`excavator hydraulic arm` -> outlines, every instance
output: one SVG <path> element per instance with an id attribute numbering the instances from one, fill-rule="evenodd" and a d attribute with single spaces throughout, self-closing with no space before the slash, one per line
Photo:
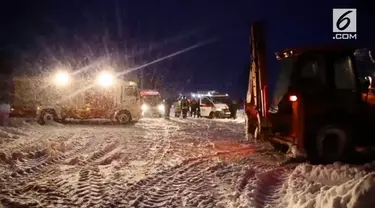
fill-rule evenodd
<path id="1" fill-rule="evenodd" d="M 251 25 L 251 34 L 250 38 L 251 52 L 251 63 L 249 75 L 249 81 L 245 109 L 247 117 L 247 133 L 253 133 L 257 127 L 259 132 L 261 126 L 261 120 L 267 116 L 267 105 L 268 101 L 267 92 L 267 83 L 266 60 L 266 45 L 265 40 L 264 27 L 261 22 L 256 22 Z"/>

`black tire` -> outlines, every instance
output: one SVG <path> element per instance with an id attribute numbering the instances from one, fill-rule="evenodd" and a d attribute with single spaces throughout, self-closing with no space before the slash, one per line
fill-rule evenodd
<path id="1" fill-rule="evenodd" d="M 129 124 L 131 122 L 132 118 L 130 112 L 126 110 L 124 110 L 120 111 L 116 116 L 116 119 L 118 123 L 123 124 Z"/>
<path id="2" fill-rule="evenodd" d="M 215 118 L 219 118 L 219 119 L 223 117 L 221 116 L 220 112 L 215 112 L 214 115 Z"/>
<path id="3" fill-rule="evenodd" d="M 214 119 L 215 117 L 215 113 L 214 112 L 210 112 L 209 117 L 210 119 Z"/>
<path id="4" fill-rule="evenodd" d="M 38 119 L 37 118 L 37 122 L 41 125 L 48 124 L 54 121 L 56 121 L 57 117 L 56 112 L 52 109 L 44 109 L 46 110 L 42 110 Z"/>
<path id="5" fill-rule="evenodd" d="M 347 125 L 323 125 L 316 133 L 308 132 L 311 134 L 306 136 L 307 139 L 306 144 L 306 152 L 309 159 L 312 163 L 321 163 L 325 164 L 332 163 L 338 161 L 342 161 L 347 159 L 351 156 L 354 151 L 354 146 L 352 142 L 352 132 Z"/>

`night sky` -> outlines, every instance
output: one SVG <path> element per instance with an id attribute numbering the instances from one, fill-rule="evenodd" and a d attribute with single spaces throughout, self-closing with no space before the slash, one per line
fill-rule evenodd
<path id="1" fill-rule="evenodd" d="M 150 87 L 150 77 L 155 77 L 167 89 L 191 91 L 215 89 L 228 92 L 236 97 L 243 97 L 247 89 L 248 67 L 250 61 L 249 30 L 251 21 L 262 20 L 266 23 L 268 59 L 271 80 L 275 78 L 278 66 L 273 56 L 273 52 L 287 48 L 317 44 L 332 43 L 332 8 L 357 7 L 358 40 L 354 43 L 373 47 L 375 31 L 374 5 L 373 1 L 357 0 L 328 1 L 319 0 L 302 2 L 297 0 L 271 1 L 267 0 L 231 1 L 200 1 L 185 0 L 173 1 L 156 0 L 152 1 L 108 0 L 32 0 L 28 1 L 11 1 L 7 4 L 2 2 L 1 11 L 1 19 L 0 50 L 1 56 L 11 59 L 16 72 L 31 73 L 51 70 L 58 65 L 68 65 L 75 70 L 106 58 L 116 63 L 119 69 L 130 69 L 157 59 L 188 47 L 208 41 L 212 42 L 179 55 L 144 68 L 144 75 L 147 80 L 144 87 Z"/>

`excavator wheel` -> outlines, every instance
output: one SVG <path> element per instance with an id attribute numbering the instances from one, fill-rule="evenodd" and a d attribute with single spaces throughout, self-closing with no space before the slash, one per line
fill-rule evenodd
<path id="1" fill-rule="evenodd" d="M 348 157 L 353 156 L 354 148 L 351 138 L 351 132 L 350 127 L 345 125 L 341 125 L 333 124 L 335 125 L 328 124 L 330 125 L 325 125 L 318 129 L 315 133 L 311 133 L 307 136 L 307 140 L 306 151 L 308 157 L 312 163 L 325 163 L 323 164 L 331 163 L 348 159 Z"/>

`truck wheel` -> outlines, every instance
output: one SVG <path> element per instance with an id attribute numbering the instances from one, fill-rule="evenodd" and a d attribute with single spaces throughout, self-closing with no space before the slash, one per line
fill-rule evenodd
<path id="1" fill-rule="evenodd" d="M 123 110 L 125 111 L 121 111 L 117 114 L 116 119 L 120 124 L 126 124 L 130 123 L 131 119 L 131 115 L 129 111 Z"/>
<path id="2" fill-rule="evenodd" d="M 214 119 L 215 117 L 215 113 L 214 112 L 210 112 L 209 117 L 210 119 Z"/>
<path id="3" fill-rule="evenodd" d="M 42 125 L 51 123 L 56 120 L 56 115 L 54 111 L 52 110 L 43 110 L 40 115 L 40 116 L 37 120 L 38 123 Z"/>
<path id="4" fill-rule="evenodd" d="M 215 115 L 214 113 L 215 118 L 219 118 L 219 119 L 223 117 L 221 116 L 220 112 L 215 112 Z"/>
<path id="5" fill-rule="evenodd" d="M 346 159 L 345 156 L 349 155 L 350 151 L 354 151 L 354 147 L 352 144 L 350 131 L 348 127 L 341 126 L 337 125 L 326 125 L 317 132 L 313 141 L 309 142 L 314 147 L 306 147 L 307 154 L 313 162 L 320 163 L 332 163 L 341 160 Z"/>

